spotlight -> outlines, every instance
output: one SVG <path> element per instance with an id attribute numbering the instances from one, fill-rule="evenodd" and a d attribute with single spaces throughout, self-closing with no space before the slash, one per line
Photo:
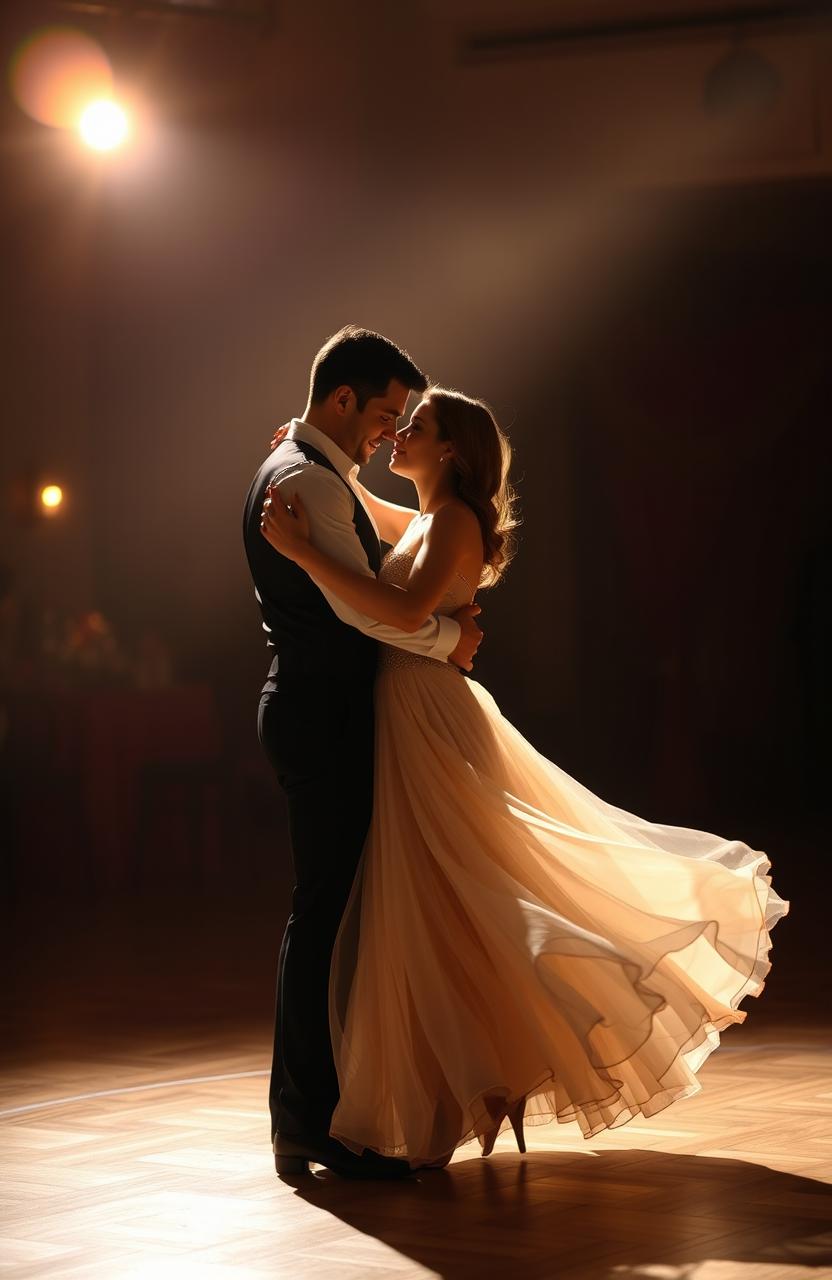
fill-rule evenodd
<path id="1" fill-rule="evenodd" d="M 101 99 L 89 104 L 82 113 L 79 121 L 78 128 L 81 138 L 90 148 L 100 151 L 112 151 L 123 143 L 129 133 L 129 124 L 126 113 L 116 102 L 110 99 Z"/>

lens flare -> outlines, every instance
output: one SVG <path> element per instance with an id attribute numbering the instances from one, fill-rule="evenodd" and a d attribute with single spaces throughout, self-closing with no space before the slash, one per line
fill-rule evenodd
<path id="1" fill-rule="evenodd" d="M 103 50 L 93 39 L 81 32 L 68 27 L 50 27 L 36 31 L 19 46 L 12 58 L 9 71 L 11 92 L 19 105 L 28 115 L 40 122 L 57 128 L 76 128 L 83 112 L 91 102 L 109 98 L 113 91 L 113 76 L 109 62 Z"/>
<path id="2" fill-rule="evenodd" d="M 79 132 L 84 142 L 91 148 L 101 151 L 113 150 L 125 140 L 129 131 L 129 123 L 125 112 L 117 103 L 110 99 L 102 99 L 91 103 L 85 108 L 79 121 Z"/>

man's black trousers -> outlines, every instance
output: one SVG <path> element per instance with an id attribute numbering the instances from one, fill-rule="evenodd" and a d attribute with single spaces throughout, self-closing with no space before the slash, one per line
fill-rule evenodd
<path id="1" fill-rule="evenodd" d="M 258 716 L 258 737 L 286 795 L 294 879 L 290 913 L 281 944 L 277 966 L 274 1049 L 269 1094 L 272 1135 L 326 1136 L 340 1094 L 333 1059 L 328 1013 L 328 984 L 332 950 L 366 837 L 372 812 L 374 726 L 372 681 L 326 678 L 317 673 L 278 675 L 261 694 Z"/>

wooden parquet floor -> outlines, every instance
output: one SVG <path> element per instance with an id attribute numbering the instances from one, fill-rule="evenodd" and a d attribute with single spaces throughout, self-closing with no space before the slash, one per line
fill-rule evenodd
<path id="1" fill-rule="evenodd" d="M 486 1160 L 475 1142 L 457 1151 L 449 1167 L 401 1184 L 345 1182 L 325 1170 L 290 1184 L 276 1179 L 269 1141 L 267 1099 L 274 961 L 279 938 L 259 943 L 248 919 L 230 921 L 192 906 L 168 920 L 100 911 L 94 919 L 20 918 L 13 925 L 14 992 L 8 995 L 0 1099 L 2 1182 L 0 1273 L 17 1278 L 108 1280 L 241 1280 L 274 1277 L 326 1280 L 523 1277 L 529 1280 L 771 1280 L 832 1276 L 832 1038 L 817 985 L 801 987 L 797 964 L 784 962 L 758 1001 L 747 1000 L 748 1021 L 730 1030 L 701 1071 L 702 1092 L 659 1113 L 584 1142 L 575 1124 L 527 1127 L 528 1152 L 521 1156 L 509 1129 Z"/>

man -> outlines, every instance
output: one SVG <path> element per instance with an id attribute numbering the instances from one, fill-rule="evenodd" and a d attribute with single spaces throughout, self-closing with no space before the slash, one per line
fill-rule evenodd
<path id="1" fill-rule="evenodd" d="M 269 1097 L 273 1148 L 278 1174 L 304 1172 L 313 1161 L 347 1177 L 399 1177 L 409 1173 L 409 1164 L 366 1150 L 359 1156 L 328 1135 L 331 1117 L 339 1096 L 328 1022 L 328 980 L 332 949 L 370 822 L 373 779 L 373 688 L 379 640 L 469 668 L 483 634 L 473 619 L 479 606 L 467 605 L 452 618 L 433 616 L 415 633 L 401 632 L 353 611 L 270 546 L 260 531 L 261 512 L 272 479 L 287 502 L 291 493 L 299 492 L 309 516 L 312 542 L 362 573 L 376 574 L 382 561 L 377 528 L 356 487 L 358 470 L 385 440 L 393 438 L 411 391 L 424 391 L 428 381 L 406 353 L 381 335 L 349 325 L 329 339 L 313 361 L 307 408 L 255 474 L 244 508 L 244 543 L 269 643 L 276 651 L 260 701 L 257 733 L 287 798 L 295 888 L 278 961 L 274 1051 Z"/>

